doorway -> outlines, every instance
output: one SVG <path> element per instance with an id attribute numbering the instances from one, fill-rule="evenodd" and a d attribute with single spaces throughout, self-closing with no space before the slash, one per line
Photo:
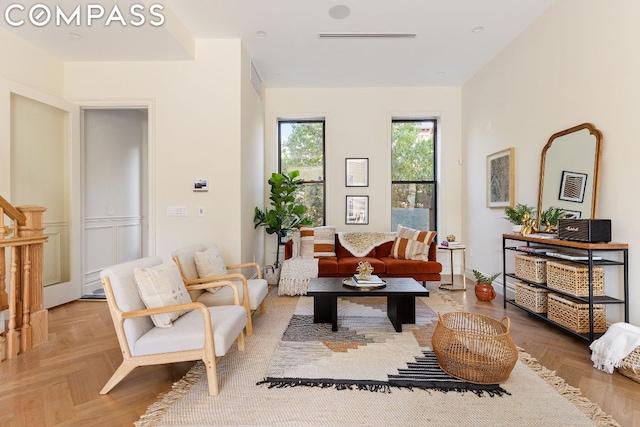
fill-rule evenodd
<path id="1" fill-rule="evenodd" d="M 149 121 L 147 108 L 96 108 L 84 107 L 82 112 L 83 164 L 83 295 L 89 298 L 93 297 L 100 298 L 102 288 L 99 275 L 101 270 L 109 266 L 149 255 L 148 216 L 149 209 L 148 160 Z"/>

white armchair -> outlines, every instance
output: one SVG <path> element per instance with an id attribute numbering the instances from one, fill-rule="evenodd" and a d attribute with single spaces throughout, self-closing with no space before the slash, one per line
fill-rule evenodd
<path id="1" fill-rule="evenodd" d="M 230 288 L 220 288 L 217 282 L 230 280 L 239 284 L 238 289 L 240 301 L 247 311 L 247 321 L 246 332 L 247 336 L 253 335 L 251 313 L 259 308 L 262 315 L 266 312 L 264 301 L 268 293 L 268 282 L 262 278 L 262 274 L 259 264 L 252 262 L 233 265 L 224 265 L 215 246 L 208 248 L 202 244 L 196 244 L 172 252 L 172 257 L 179 269 L 182 278 L 191 296 L 193 301 L 200 302 L 208 306 L 227 305 L 233 296 Z M 202 271 L 203 267 L 197 258 L 199 255 L 213 251 L 211 258 L 218 258 L 208 260 L 221 263 L 218 269 L 203 277 Z M 233 273 L 226 271 L 239 269 L 249 267 L 256 269 L 256 278 L 248 279 L 241 273 Z M 207 288 L 209 292 L 202 291 Z"/>
<path id="2" fill-rule="evenodd" d="M 216 369 L 216 361 L 222 356 L 226 355 L 235 341 L 239 350 L 244 351 L 244 341 L 243 330 L 246 325 L 246 312 L 243 306 L 239 305 L 239 296 L 234 283 L 228 281 L 224 284 L 234 296 L 235 305 L 208 307 L 200 303 L 194 302 L 147 309 L 139 293 L 134 273 L 138 269 L 150 269 L 162 265 L 162 259 L 158 257 L 149 257 L 105 268 L 100 274 L 123 357 L 122 363 L 99 393 L 106 394 L 129 374 L 134 368 L 141 366 L 197 360 L 203 360 L 206 367 L 209 395 L 219 395 L 219 390 Z M 167 313 L 177 312 L 187 310 L 185 314 L 172 321 L 172 327 L 156 327 L 150 316 Z"/>

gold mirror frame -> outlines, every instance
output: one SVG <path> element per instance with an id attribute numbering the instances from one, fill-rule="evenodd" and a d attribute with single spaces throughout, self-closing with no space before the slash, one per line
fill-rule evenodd
<path id="1" fill-rule="evenodd" d="M 551 135 L 541 154 L 541 160 L 537 214 L 537 224 L 540 228 L 540 214 L 553 205 L 569 211 L 580 212 L 580 218 L 597 218 L 602 141 L 602 133 L 590 123 L 584 123 Z M 586 181 L 583 185 L 582 190 L 576 198 L 567 197 L 562 192 L 565 182 L 565 177 L 573 175 L 580 177 L 585 177 Z M 577 201 L 580 196 L 584 197 L 581 202 Z M 585 207 L 586 203 L 590 203 L 591 207 Z"/>

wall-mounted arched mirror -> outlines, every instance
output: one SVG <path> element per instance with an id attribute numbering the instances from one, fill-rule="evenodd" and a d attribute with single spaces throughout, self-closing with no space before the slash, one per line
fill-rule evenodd
<path id="1" fill-rule="evenodd" d="M 592 124 L 585 123 L 552 135 L 542 151 L 538 203 L 538 225 L 540 225 L 540 213 L 552 206 L 563 209 L 567 217 L 578 218 L 597 218 L 602 135 Z"/>

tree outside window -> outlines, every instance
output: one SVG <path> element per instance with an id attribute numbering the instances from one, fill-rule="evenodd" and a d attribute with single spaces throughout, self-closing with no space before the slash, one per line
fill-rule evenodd
<path id="1" fill-rule="evenodd" d="M 436 203 L 436 169 L 435 160 L 436 120 L 392 120 L 392 129 L 392 230 L 396 229 L 398 224 L 416 229 L 436 231 L 437 208 Z"/>
<path id="2" fill-rule="evenodd" d="M 298 196 L 299 201 L 307 207 L 306 216 L 312 220 L 314 226 L 324 225 L 325 211 L 325 143 L 324 132 L 325 124 L 324 120 L 279 120 L 278 125 L 279 157 L 279 172 L 284 173 L 289 173 L 294 170 L 298 170 L 303 181 L 303 190 Z"/>

